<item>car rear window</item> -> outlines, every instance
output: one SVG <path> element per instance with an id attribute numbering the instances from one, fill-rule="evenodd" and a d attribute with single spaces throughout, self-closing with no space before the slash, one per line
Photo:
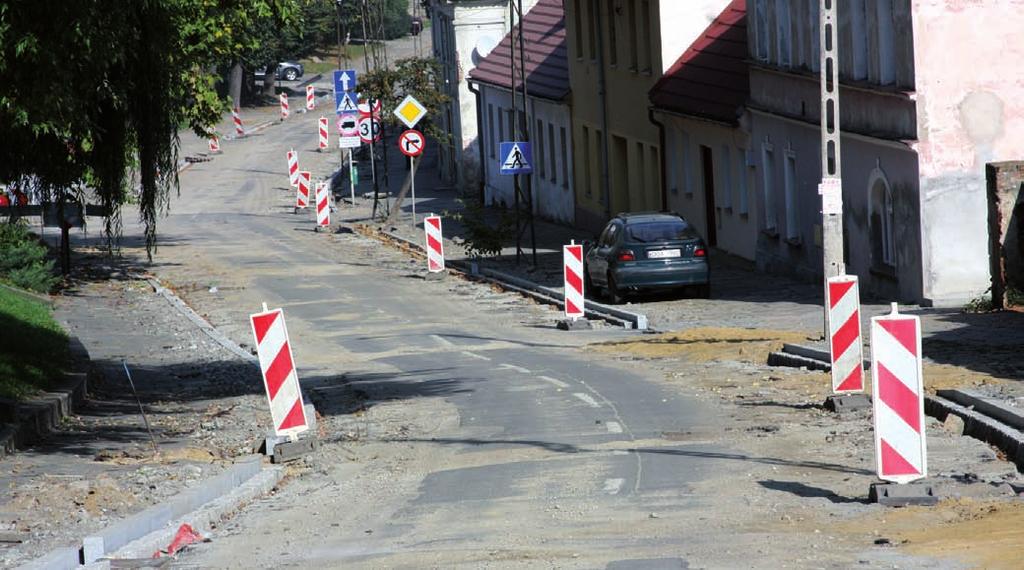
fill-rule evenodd
<path id="1" fill-rule="evenodd" d="M 685 239 L 695 237 L 693 230 L 686 222 L 680 220 L 676 221 L 662 221 L 631 224 L 626 227 L 628 241 L 644 243 Z"/>

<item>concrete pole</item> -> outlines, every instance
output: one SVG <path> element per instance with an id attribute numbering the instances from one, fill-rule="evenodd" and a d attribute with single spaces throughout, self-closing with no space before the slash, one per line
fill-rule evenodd
<path id="1" fill-rule="evenodd" d="M 834 276 L 845 274 L 843 238 L 843 210 L 841 176 L 841 149 L 840 130 L 837 29 L 838 25 L 837 8 L 838 0 L 820 0 L 819 30 L 820 34 L 821 145 L 822 183 L 819 187 L 819 192 L 822 196 L 822 233 L 824 286 L 827 290 L 827 279 Z M 824 296 L 825 339 L 829 338 L 827 295 Z"/>

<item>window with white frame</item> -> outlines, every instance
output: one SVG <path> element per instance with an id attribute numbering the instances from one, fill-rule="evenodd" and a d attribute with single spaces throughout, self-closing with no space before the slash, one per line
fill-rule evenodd
<path id="1" fill-rule="evenodd" d="M 747 155 L 747 150 L 743 148 L 739 148 L 737 154 L 737 165 L 738 183 L 737 187 L 738 191 L 737 213 L 741 215 L 747 215 L 749 210 L 748 185 L 747 177 L 749 173 Z"/>
<path id="2" fill-rule="evenodd" d="M 778 56 L 778 64 L 784 67 L 790 67 L 792 60 L 792 27 L 790 17 L 790 6 L 788 0 L 775 1 L 776 33 L 776 48 Z"/>
<path id="3" fill-rule="evenodd" d="M 769 38 L 768 13 L 767 0 L 754 0 L 755 4 L 755 21 L 756 57 L 762 61 L 768 61 L 769 57 Z"/>
<path id="4" fill-rule="evenodd" d="M 544 136 L 543 121 L 537 118 L 536 123 L 535 137 L 537 153 L 539 160 L 535 159 L 534 162 L 538 163 L 538 174 L 541 179 L 545 179 L 547 175 L 546 165 L 544 159 L 545 155 L 544 150 L 544 143 L 545 145 Z"/>
<path id="5" fill-rule="evenodd" d="M 488 104 L 488 129 L 489 151 L 489 156 L 496 159 L 497 145 L 494 116 L 495 113 L 493 104 Z"/>
<path id="6" fill-rule="evenodd" d="M 666 129 L 666 185 L 670 193 L 674 195 L 678 194 L 678 186 L 679 182 L 677 153 L 678 151 L 678 144 L 677 142 L 678 132 L 676 128 L 671 126 Z"/>
<path id="7" fill-rule="evenodd" d="M 796 154 L 791 150 L 785 150 L 784 177 L 784 191 L 786 230 L 785 236 L 789 240 L 798 240 L 800 236 L 797 196 L 796 161 Z"/>
<path id="8" fill-rule="evenodd" d="M 765 142 L 762 146 L 762 187 L 763 197 L 762 197 L 764 217 L 764 226 L 765 230 L 774 232 L 777 227 L 777 219 L 774 184 L 774 147 L 770 142 Z"/>
<path id="9" fill-rule="evenodd" d="M 719 199 L 719 205 L 723 210 L 732 211 L 732 168 L 731 149 L 728 144 L 723 144 L 721 148 L 722 155 L 719 163 L 722 169 L 721 183 L 721 187 Z"/>
<path id="10" fill-rule="evenodd" d="M 693 198 L 693 178 L 691 157 L 690 138 L 688 132 L 684 131 L 680 131 L 679 143 L 680 145 L 679 160 L 681 171 L 681 183 L 685 195 L 689 198 Z"/>
<path id="11" fill-rule="evenodd" d="M 549 170 L 549 178 L 552 183 L 557 183 L 556 145 L 555 139 L 554 126 L 552 123 L 547 123 L 547 140 L 548 148 Z M 540 160 L 543 161 L 545 157 L 541 156 Z"/>
<path id="12" fill-rule="evenodd" d="M 893 12 L 893 5 L 892 0 L 877 0 L 876 6 L 877 10 L 878 62 L 879 83 L 883 85 L 890 85 L 895 83 L 895 71 L 896 63 Z"/>
<path id="13" fill-rule="evenodd" d="M 562 184 L 563 188 L 568 189 L 569 187 L 569 182 L 568 167 L 569 169 L 568 153 L 567 134 L 565 126 L 560 127 L 560 142 L 562 177 Z"/>

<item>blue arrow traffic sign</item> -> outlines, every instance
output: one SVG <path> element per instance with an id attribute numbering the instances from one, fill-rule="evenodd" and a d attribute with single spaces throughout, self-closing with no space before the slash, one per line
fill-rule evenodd
<path id="1" fill-rule="evenodd" d="M 529 174 L 533 172 L 532 165 L 532 151 L 530 142 L 500 142 L 499 151 L 500 167 L 498 172 L 502 175 Z"/>
<path id="2" fill-rule="evenodd" d="M 345 70 L 334 70 L 333 74 L 334 86 L 334 95 L 336 106 L 336 113 L 341 113 L 345 111 L 357 109 L 357 103 L 358 99 L 354 92 L 357 84 L 357 75 L 355 69 L 349 69 Z"/>

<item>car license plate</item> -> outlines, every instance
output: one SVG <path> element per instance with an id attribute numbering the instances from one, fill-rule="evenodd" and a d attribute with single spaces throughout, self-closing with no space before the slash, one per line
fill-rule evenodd
<path id="1" fill-rule="evenodd" d="M 677 258 L 681 256 L 681 252 L 680 249 L 667 249 L 669 250 L 664 250 L 648 251 L 648 259 L 654 259 Z"/>

